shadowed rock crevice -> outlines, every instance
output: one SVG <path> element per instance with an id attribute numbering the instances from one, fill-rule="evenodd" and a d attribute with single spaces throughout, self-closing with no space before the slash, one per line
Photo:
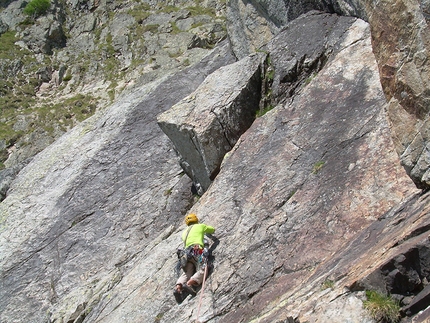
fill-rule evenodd
<path id="1" fill-rule="evenodd" d="M 375 290 L 381 293 L 389 295 L 401 303 L 403 315 L 411 316 L 416 314 L 428 306 L 428 300 L 425 300 L 430 297 L 429 283 L 430 275 L 430 244 L 427 240 L 413 247 L 399 253 L 388 262 L 363 279 L 355 283 L 351 287 L 351 291 L 366 290 Z"/>
<path id="2" fill-rule="evenodd" d="M 292 96 L 311 81 L 326 64 L 335 49 L 345 27 L 353 22 L 355 18 L 340 17 L 315 11 L 312 11 L 302 16 L 285 26 L 283 30 L 270 41 L 264 49 L 268 51 L 271 64 L 273 70 L 271 90 L 274 105 Z M 306 29 L 306 38 L 301 37 Z M 307 25 L 302 25 L 305 20 Z"/>

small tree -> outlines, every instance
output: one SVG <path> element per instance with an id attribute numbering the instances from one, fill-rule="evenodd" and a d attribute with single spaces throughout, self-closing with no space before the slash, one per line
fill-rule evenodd
<path id="1" fill-rule="evenodd" d="M 25 7 L 23 11 L 26 14 L 30 16 L 38 16 L 42 15 L 46 13 L 50 6 L 50 0 L 31 0 Z"/>

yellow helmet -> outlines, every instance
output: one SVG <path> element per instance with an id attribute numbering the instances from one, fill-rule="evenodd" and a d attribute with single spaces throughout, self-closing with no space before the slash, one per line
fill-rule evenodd
<path id="1" fill-rule="evenodd" d="M 187 215 L 186 214 L 185 221 L 186 225 L 189 226 L 187 225 L 198 223 L 199 220 L 198 219 L 196 215 L 197 214 L 192 213 Z"/>

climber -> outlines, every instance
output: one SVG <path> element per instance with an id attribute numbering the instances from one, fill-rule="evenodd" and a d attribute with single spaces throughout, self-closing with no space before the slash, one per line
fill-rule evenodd
<path id="1" fill-rule="evenodd" d="M 205 274 L 205 266 L 207 266 L 207 260 L 208 252 L 204 245 L 204 238 L 205 234 L 211 234 L 215 232 L 214 227 L 200 223 L 196 215 L 192 213 L 185 217 L 185 222 L 188 228 L 182 232 L 182 239 L 184 243 L 184 247 L 183 250 L 179 249 L 182 255 L 178 255 L 181 261 L 182 273 L 178 279 L 175 286 L 174 295 L 177 302 L 181 303 L 188 294 L 195 295 L 196 293 L 195 287 L 199 286 L 203 281 Z"/>

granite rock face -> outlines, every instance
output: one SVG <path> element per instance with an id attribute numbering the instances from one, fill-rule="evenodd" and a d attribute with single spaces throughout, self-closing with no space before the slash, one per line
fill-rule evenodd
<path id="1" fill-rule="evenodd" d="M 428 60 L 430 44 L 427 9 L 426 1 L 401 0 L 403 1 L 382 1 L 375 4 L 366 1 L 366 9 L 369 13 L 369 21 L 371 25 L 373 47 L 381 75 L 381 81 L 389 106 L 387 110 L 396 147 L 406 171 L 420 188 L 430 188 L 429 156 L 429 138 L 428 134 L 429 124 L 428 116 L 430 99 L 429 89 L 430 69 Z M 383 16 L 389 18 L 383 20 Z"/>
<path id="2" fill-rule="evenodd" d="M 367 289 L 393 293 L 401 305 L 402 322 L 425 322 L 430 316 L 428 308 L 430 271 L 428 234 L 430 226 L 429 193 L 419 190 L 400 164 L 397 143 L 392 136 L 391 104 L 387 103 L 372 45 L 372 27 L 362 19 L 312 12 L 285 24 L 285 29 L 255 56 L 245 55 L 238 63 L 226 41 L 218 45 L 198 64 L 182 71 L 130 89 L 115 103 L 74 128 L 39 154 L 12 180 L 8 180 L 9 189 L 0 205 L 0 322 L 69 322 L 158 322 L 162 323 L 199 321 L 212 323 L 237 322 L 350 322 L 375 323 L 363 306 Z M 211 99 L 211 107 L 230 107 L 217 89 L 233 93 L 255 75 L 260 65 L 261 91 L 251 94 L 273 104 L 272 109 L 252 122 L 234 141 L 205 193 L 197 199 L 192 193 L 192 179 L 185 175 L 178 162 L 175 145 L 158 126 L 159 117 L 170 108 L 187 113 Z M 176 278 L 176 249 L 182 245 L 183 216 L 190 212 L 196 213 L 202 221 L 215 227 L 214 270 L 197 296 L 177 305 L 172 294 Z M 293 45 L 309 43 L 316 31 L 323 40 L 310 47 Z M 252 69 L 232 74 L 232 68 Z M 220 140 L 220 132 L 212 132 L 213 140 Z M 270 57 L 261 65 L 259 55 Z M 176 121 L 175 126 L 179 130 L 184 118 Z M 277 94 L 268 98 L 272 85 Z M 81 1 L 73 1 L 76 6 L 86 5 Z M 181 145 L 193 145 L 191 140 Z"/>
<path id="3" fill-rule="evenodd" d="M 106 113 L 99 113 L 71 131 L 36 157 L 20 173 L 18 178 L 12 183 L 6 198 L 0 205 L 0 251 L 1 257 L 0 322 L 26 321 L 31 322 L 82 322 L 87 315 L 99 316 L 100 301 L 106 298 L 121 281 L 137 259 L 143 256 L 145 269 L 141 274 L 154 270 L 160 263 L 148 264 L 146 255 L 155 253 L 152 249 L 169 236 L 178 224 L 182 222 L 182 216 L 192 205 L 191 181 L 183 173 L 177 162 L 174 151 L 156 122 L 156 116 L 193 91 L 203 81 L 206 76 L 220 67 L 234 61 L 229 45 L 225 43 L 198 65 L 175 76 L 152 83 L 128 93 L 116 104 L 112 105 Z M 165 258 L 171 258 L 170 246 L 166 245 Z"/>
<path id="4" fill-rule="evenodd" d="M 258 49 L 265 44 L 286 25 L 303 14 L 314 10 L 346 16 L 354 16 L 366 20 L 366 13 L 364 9 L 364 4 L 359 0 L 340 0 L 328 1 L 310 0 L 306 1 L 296 0 L 279 0 L 275 1 L 261 0 L 253 0 L 249 1 L 239 0 L 231 0 L 227 9 L 227 27 L 229 34 L 235 53 L 238 58 L 242 58 Z"/>
<path id="5" fill-rule="evenodd" d="M 354 249 L 350 245 L 357 235 L 416 190 L 400 165 L 390 134 L 384 111 L 386 105 L 370 43 L 370 32 L 365 22 L 358 20 L 352 23 L 339 42 L 339 46 L 315 78 L 290 101 L 279 105 L 263 117 L 257 119 L 226 158 L 215 181 L 193 210 L 215 225 L 221 238 L 217 258 L 217 268 L 211 277 L 204 317 L 215 322 L 281 322 L 292 317 L 302 322 L 318 322 L 321 316 L 323 322 L 369 322 L 370 318 L 366 316 L 358 292 L 344 291 L 346 278 L 355 279 L 344 266 L 336 275 L 337 264 L 331 257 L 340 252 L 351 254 L 351 258 L 360 260 L 360 256 L 376 259 L 358 246 Z M 324 292 L 320 289 L 326 280 L 333 280 L 335 287 Z M 390 228 L 399 219 L 391 219 L 385 226 Z M 392 245 L 386 241 L 389 245 L 379 246 L 381 250 Z M 225 191 L 221 197 L 218 191 Z"/>
<path id="6" fill-rule="evenodd" d="M 263 46 L 288 23 L 302 14 L 314 10 L 358 17 L 370 23 L 372 36 L 372 45 L 381 75 L 381 83 L 389 105 L 387 109 L 394 142 L 403 166 L 418 188 L 426 189 L 430 187 L 430 164 L 428 131 L 429 83 L 429 64 L 427 59 L 429 50 L 428 11 L 429 6 L 428 1 L 406 0 L 376 2 L 367 0 L 347 1 L 295 1 L 287 0 L 271 1 L 257 0 L 251 1 L 233 0 L 227 11 L 229 34 L 237 57 L 243 57 Z"/>
<path id="7" fill-rule="evenodd" d="M 181 166 L 194 183 L 200 195 L 206 191 L 217 174 L 225 154 L 232 149 L 238 139 L 254 120 L 257 111 L 267 105 L 271 106 L 290 97 L 299 90 L 322 69 L 329 59 L 331 54 L 339 44 L 339 40 L 355 19 L 313 11 L 302 16 L 292 22 L 263 48 L 265 53 L 250 55 L 235 63 L 220 69 L 208 77 L 197 90 L 157 118 L 158 122 L 163 131 L 169 136 L 179 154 Z M 309 35 L 304 40 L 303 33 Z"/>

